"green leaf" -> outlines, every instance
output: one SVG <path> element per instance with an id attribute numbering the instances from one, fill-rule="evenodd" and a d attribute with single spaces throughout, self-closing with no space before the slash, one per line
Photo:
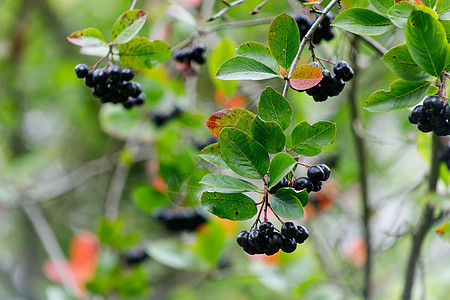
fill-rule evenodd
<path id="1" fill-rule="evenodd" d="M 375 92 L 370 95 L 364 107 L 367 110 L 373 112 L 382 112 L 402 109 L 411 107 L 421 101 L 426 94 L 429 86 L 431 82 L 427 81 L 406 81 L 402 79 L 399 79 L 391 83 L 389 92 L 380 90 Z"/>
<path id="2" fill-rule="evenodd" d="M 221 41 L 211 53 L 207 61 L 209 73 L 212 79 L 215 86 L 220 90 L 230 96 L 234 94 L 236 90 L 238 85 L 238 81 L 225 81 L 214 78 L 218 70 L 223 63 L 234 56 L 236 45 L 230 40 L 226 39 L 222 39 Z"/>
<path id="3" fill-rule="evenodd" d="M 200 183 L 208 185 L 208 189 L 217 192 L 229 193 L 233 193 L 248 192 L 258 190 L 258 187 L 251 183 L 244 180 L 240 179 L 230 176 L 222 174 L 206 174 L 200 182 Z"/>
<path id="4" fill-rule="evenodd" d="M 261 43 L 255 42 L 247 42 L 240 45 L 236 50 L 235 54 L 238 56 L 250 58 L 255 60 L 267 66 L 276 72 L 278 72 L 280 68 L 278 64 L 274 59 L 271 54 L 269 48 L 265 45 Z"/>
<path id="5" fill-rule="evenodd" d="M 258 105 L 258 112 L 261 118 L 266 121 L 276 121 L 284 131 L 290 126 L 292 115 L 292 109 L 288 101 L 279 93 L 271 87 L 267 87 L 261 94 Z"/>
<path id="6" fill-rule="evenodd" d="M 151 186 L 147 184 L 139 184 L 133 188 L 132 197 L 134 202 L 139 209 L 145 213 L 151 213 L 155 208 L 166 205 L 171 201 L 168 196 L 156 190 Z"/>
<path id="7" fill-rule="evenodd" d="M 442 71 L 446 66 L 447 53 L 448 49 L 445 29 L 439 22 L 430 15 L 421 11 L 415 11 L 410 14 L 405 30 L 406 43 L 410 54 L 414 61 L 426 72 L 431 75 L 438 77 Z"/>
<path id="8" fill-rule="evenodd" d="M 155 239 L 148 243 L 146 249 L 150 257 L 156 261 L 162 264 L 170 267 L 174 269 L 183 270 L 198 270 L 203 267 L 202 260 L 191 251 L 184 245 L 177 241 L 166 239 Z"/>
<path id="9" fill-rule="evenodd" d="M 273 211 L 279 216 L 288 219 L 298 219 L 303 217 L 303 208 L 302 204 L 299 199 L 294 193 L 297 193 L 293 189 L 287 188 L 280 188 L 274 195 L 270 195 L 270 204 Z"/>
<path id="10" fill-rule="evenodd" d="M 68 41 L 76 45 L 83 47 L 98 47 L 107 46 L 106 42 L 105 42 L 104 38 L 99 30 L 95 28 L 88 28 L 81 31 L 78 31 L 74 32 L 69 36 L 67 38 Z"/>
<path id="11" fill-rule="evenodd" d="M 257 142 L 251 137 L 245 133 L 235 128 L 223 128 L 219 137 L 219 148 L 223 159 L 228 166 L 236 173 L 244 177 L 258 179 L 263 178 L 267 171 L 269 166 L 269 157 L 266 149 Z"/>
<path id="12" fill-rule="evenodd" d="M 269 188 L 271 188 L 275 185 L 292 170 L 296 163 L 293 157 L 286 153 L 277 153 L 272 159 L 269 168 L 269 174 L 270 184 Z"/>
<path id="13" fill-rule="evenodd" d="M 238 129 L 251 136 L 252 135 L 251 128 L 251 124 L 255 117 L 255 115 L 253 114 L 246 114 L 242 116 L 241 116 L 234 126 L 234 128 Z"/>
<path id="14" fill-rule="evenodd" d="M 115 22 L 112 29 L 112 44 L 115 45 L 127 43 L 129 41 L 138 33 L 143 26 L 147 18 L 147 14 L 144 10 L 136 9 L 134 10 L 129 10 L 124 12 Z"/>
<path id="15" fill-rule="evenodd" d="M 450 10 L 450 3 L 449 1 L 441 0 L 437 2 L 436 8 L 436 12 L 440 15 L 440 19 L 442 19 L 442 15 L 448 13 Z"/>
<path id="16" fill-rule="evenodd" d="M 435 6 L 437 0 L 422 0 L 422 3 L 426 6 L 432 8 Z"/>
<path id="17" fill-rule="evenodd" d="M 223 80 L 261 80 L 279 77 L 277 73 L 265 65 L 253 59 L 245 57 L 238 56 L 230 59 L 225 62 L 219 69 L 215 78 Z"/>
<path id="18" fill-rule="evenodd" d="M 450 20 L 440 20 L 440 22 L 444 28 L 446 33 L 447 41 L 449 44 L 450 42 Z"/>
<path id="19" fill-rule="evenodd" d="M 294 151 L 300 155 L 311 156 L 315 156 L 320 154 L 322 148 L 326 145 L 333 143 L 335 136 L 336 130 L 336 126 L 334 123 L 326 121 L 320 121 L 315 123 L 311 125 L 305 121 L 303 121 L 296 126 L 293 130 L 291 134 L 291 143 Z"/>
<path id="20" fill-rule="evenodd" d="M 414 61 L 409 53 L 407 45 L 400 45 L 392 48 L 384 55 L 382 59 L 384 64 L 394 73 L 401 78 L 410 81 L 417 81 L 424 80 L 431 77 L 421 69 Z"/>
<path id="21" fill-rule="evenodd" d="M 414 6 L 407 2 L 401 2 L 390 8 L 387 14 L 390 19 L 394 25 L 400 28 L 404 29 L 406 25 L 408 17 L 413 10 L 415 10 Z"/>
<path id="22" fill-rule="evenodd" d="M 179 21 L 194 27 L 196 26 L 196 22 L 195 19 L 190 12 L 183 7 L 179 5 L 174 4 L 169 6 L 165 9 L 165 14 Z"/>
<path id="23" fill-rule="evenodd" d="M 450 222 L 444 222 L 439 228 L 435 229 L 436 234 L 438 234 L 440 238 L 441 238 L 448 243 L 450 243 Z"/>
<path id="24" fill-rule="evenodd" d="M 266 149 L 268 153 L 277 153 L 283 150 L 285 143 L 285 136 L 281 127 L 275 122 L 266 122 L 262 120 L 258 117 L 255 117 L 251 124 L 251 132 L 252 137 Z"/>
<path id="25" fill-rule="evenodd" d="M 390 8 L 394 5 L 394 0 L 369 0 L 373 7 L 383 14 L 386 14 Z"/>
<path id="26" fill-rule="evenodd" d="M 227 164 L 224 162 L 221 156 L 219 148 L 218 143 L 213 143 L 202 149 L 199 155 L 198 156 L 202 158 L 204 160 L 218 167 L 223 168 L 228 168 Z"/>
<path id="27" fill-rule="evenodd" d="M 365 35 L 379 35 L 384 33 L 391 29 L 393 26 L 390 20 L 383 16 L 377 13 L 367 9 L 359 8 L 351 8 L 341 12 L 334 20 L 333 25 L 335 26 L 353 33 Z"/>
<path id="28" fill-rule="evenodd" d="M 129 232 L 129 230 L 124 228 L 126 223 L 122 220 L 116 220 L 102 219 L 98 226 L 98 235 L 101 242 L 109 246 L 120 250 L 125 249 L 139 242 L 140 238 L 138 234 L 134 232 Z"/>
<path id="29" fill-rule="evenodd" d="M 299 49 L 300 39 L 299 29 L 295 20 L 290 16 L 285 13 L 279 15 L 271 22 L 268 33 L 268 46 L 273 57 L 279 65 L 285 69 L 288 69 L 292 63 Z"/>
<path id="30" fill-rule="evenodd" d="M 217 112 L 210 116 L 206 123 L 206 125 L 213 136 L 218 138 L 220 133 L 223 128 L 230 127 L 235 127 L 237 123 L 241 118 L 242 116 L 247 115 L 254 117 L 254 114 L 251 112 L 241 108 L 229 108 Z"/>
<path id="31" fill-rule="evenodd" d="M 318 67 L 307 64 L 298 66 L 294 71 L 289 81 L 291 87 L 296 90 L 305 90 L 315 86 L 322 80 L 323 76 L 322 71 Z"/>
<path id="32" fill-rule="evenodd" d="M 157 67 L 165 63 L 171 56 L 170 47 L 166 42 L 159 40 L 150 41 L 143 37 L 136 37 L 124 44 L 120 44 L 118 47 L 119 51 L 120 61 L 123 65 L 137 71 L 139 70 L 150 69 Z"/>
<path id="33" fill-rule="evenodd" d="M 252 218 L 256 214 L 257 210 L 256 203 L 249 197 L 243 194 L 239 193 L 225 193 L 211 192 L 205 191 L 201 196 L 201 202 L 204 207 L 210 212 L 215 215 L 221 218 L 237 221 L 238 220 L 244 220 Z"/>

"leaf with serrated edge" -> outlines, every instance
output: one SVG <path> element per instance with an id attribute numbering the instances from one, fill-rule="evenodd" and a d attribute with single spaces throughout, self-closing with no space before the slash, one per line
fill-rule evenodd
<path id="1" fill-rule="evenodd" d="M 245 57 L 238 56 L 230 59 L 223 63 L 217 72 L 215 78 L 223 80 L 261 80 L 279 77 L 279 75 L 274 71 L 267 66 L 253 59 Z"/>
<path id="2" fill-rule="evenodd" d="M 201 201 L 203 206 L 210 212 L 218 217 L 235 221 L 242 220 L 246 220 L 251 218 L 255 215 L 257 211 L 256 204 L 251 198 L 243 194 L 239 193 L 225 193 L 211 192 L 205 191 L 201 196 Z"/>
<path id="3" fill-rule="evenodd" d="M 266 122 L 262 120 L 258 117 L 255 117 L 251 124 L 251 136 L 267 150 L 271 154 L 277 153 L 283 150 L 285 143 L 285 136 L 281 127 L 275 122 Z"/>
<path id="4" fill-rule="evenodd" d="M 377 13 L 367 9 L 359 8 L 351 8 L 341 12 L 335 19 L 332 25 L 348 31 L 353 33 L 365 35 L 380 35 L 384 33 L 393 28 L 391 21 L 387 18 Z"/>
<path id="5" fill-rule="evenodd" d="M 284 12 L 276 17 L 271 23 L 268 32 L 268 45 L 272 55 L 279 65 L 285 69 L 288 69 L 296 56 L 300 43 L 300 36 L 298 26 L 295 20 Z"/>
<path id="6" fill-rule="evenodd" d="M 289 81 L 290 85 L 293 89 L 302 91 L 310 88 L 315 86 L 322 80 L 323 76 L 322 71 L 318 67 L 307 64 L 298 66 L 294 71 Z"/>
<path id="7" fill-rule="evenodd" d="M 258 179 L 263 178 L 267 171 L 269 166 L 269 157 L 266 149 L 257 142 L 251 137 L 245 133 L 235 128 L 223 128 L 219 137 L 219 146 L 222 157 L 226 164 L 237 174 L 247 178 Z"/>
<path id="8" fill-rule="evenodd" d="M 142 37 L 136 37 L 124 44 L 120 44 L 118 47 L 119 51 L 120 61 L 123 65 L 134 70 L 139 71 L 137 70 L 151 69 L 159 66 L 166 62 L 171 57 L 170 46 L 166 42 L 159 40 L 150 41 Z"/>
<path id="9" fill-rule="evenodd" d="M 278 64 L 274 59 L 271 54 L 269 48 L 265 45 L 261 43 L 255 42 L 247 42 L 242 44 L 237 48 L 235 52 L 237 56 L 245 57 L 253 59 L 267 66 L 276 72 L 278 72 L 280 68 Z"/>
<path id="10" fill-rule="evenodd" d="M 286 153 L 277 153 L 272 159 L 269 168 L 269 173 L 270 184 L 269 188 L 271 188 L 275 185 L 292 170 L 296 163 L 293 157 Z"/>
<path id="11" fill-rule="evenodd" d="M 131 40 L 140 30 L 143 26 L 147 17 L 147 13 L 143 10 L 138 9 L 134 10 L 129 10 L 124 12 L 115 22 L 112 29 L 112 44 L 116 45 L 125 43 Z"/>
<path id="12" fill-rule="evenodd" d="M 221 156 L 218 143 L 213 143 L 203 148 L 198 156 L 200 157 L 204 160 L 218 167 L 223 168 L 228 168 L 227 164 L 224 162 Z"/>
<path id="13" fill-rule="evenodd" d="M 372 93 L 369 97 L 364 108 L 369 111 L 374 112 L 382 112 L 402 109 L 412 107 L 422 100 L 426 93 L 431 82 L 427 81 L 406 81 L 402 79 L 399 79 L 391 83 L 390 87 L 390 91 L 387 92 L 382 90 Z"/>
<path id="14" fill-rule="evenodd" d="M 100 47 L 105 46 L 107 45 L 101 33 L 98 29 L 94 28 L 88 28 L 81 31 L 78 31 L 74 32 L 69 36 L 67 38 L 68 41 L 76 45 L 83 47 Z"/>
<path id="15" fill-rule="evenodd" d="M 279 216 L 284 218 L 293 220 L 294 219 L 298 219 L 303 217 L 303 207 L 301 201 L 292 193 L 296 193 L 292 189 L 288 188 L 280 188 L 274 195 L 270 195 L 270 204 L 273 211 Z"/>
<path id="16" fill-rule="evenodd" d="M 235 127 L 236 124 L 243 115 L 249 115 L 253 116 L 255 115 L 251 112 L 241 108 L 229 108 L 217 112 L 210 116 L 206 123 L 206 128 L 207 126 L 212 135 L 218 138 L 220 133 L 223 128 L 230 127 Z"/>
<path id="17" fill-rule="evenodd" d="M 391 48 L 387 53 L 385 53 L 382 59 L 384 64 L 393 72 L 398 76 L 403 79 L 410 81 L 417 81 L 424 80 L 431 77 L 421 69 L 414 61 L 409 53 L 407 45 L 401 45 L 396 47 Z"/>
<path id="18" fill-rule="evenodd" d="M 424 71 L 433 76 L 439 76 L 442 70 L 446 67 L 447 51 L 448 46 L 445 29 L 439 22 L 430 15 L 422 11 L 413 11 L 409 17 L 405 29 L 405 34 L 406 42 L 410 54 L 413 59 Z"/>
<path id="19" fill-rule="evenodd" d="M 308 156 L 315 156 L 320 154 L 322 148 L 326 145 L 332 144 L 335 138 L 336 126 L 334 123 L 326 121 L 320 121 L 315 123 L 311 125 L 305 121 L 303 121 L 296 126 L 293 130 L 291 134 L 291 141 L 293 149 L 297 154 Z"/>
<path id="20" fill-rule="evenodd" d="M 244 180 L 227 175 L 223 174 L 206 174 L 200 182 L 200 183 L 208 185 L 208 189 L 213 191 L 227 193 L 235 193 L 255 191 L 258 190 L 258 187 L 251 183 Z"/>
<path id="21" fill-rule="evenodd" d="M 267 87 L 261 94 L 260 99 L 258 105 L 258 112 L 261 118 L 266 121 L 276 121 L 284 131 L 290 126 L 292 115 L 292 109 L 288 101 L 279 93 L 271 87 Z"/>

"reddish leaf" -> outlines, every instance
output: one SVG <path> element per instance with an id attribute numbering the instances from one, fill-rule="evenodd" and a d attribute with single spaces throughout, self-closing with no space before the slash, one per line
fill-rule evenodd
<path id="1" fill-rule="evenodd" d="M 212 135 L 218 138 L 220 133 L 223 128 L 228 127 L 234 127 L 235 125 L 242 116 L 247 114 L 254 115 L 254 114 L 244 109 L 238 108 L 228 108 L 230 109 L 225 109 L 217 112 L 210 116 L 206 123 L 206 125 L 210 131 Z"/>
<path id="2" fill-rule="evenodd" d="M 67 38 L 68 41 L 76 45 L 83 47 L 98 47 L 105 46 L 107 45 L 101 33 L 98 29 L 94 28 L 88 28 L 81 31 L 78 31 L 74 32 L 69 36 Z"/>
<path id="3" fill-rule="evenodd" d="M 316 85 L 320 82 L 323 77 L 321 70 L 318 67 L 306 64 L 298 66 L 294 71 L 289 81 L 292 88 L 296 90 L 302 91 L 310 88 Z"/>

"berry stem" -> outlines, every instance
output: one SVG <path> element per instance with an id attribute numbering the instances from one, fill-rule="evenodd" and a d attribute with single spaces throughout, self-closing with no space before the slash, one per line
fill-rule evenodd
<path id="1" fill-rule="evenodd" d="M 270 209 L 276 217 L 281 223 L 281 224 L 285 224 L 284 223 L 281 219 L 273 210 L 270 205 L 269 203 L 268 205 Z"/>
<path id="2" fill-rule="evenodd" d="M 304 167 L 309 169 L 311 166 L 303 163 L 297 162 L 297 165 L 300 165 Z"/>
<path id="3" fill-rule="evenodd" d="M 322 58 L 318 57 L 316 57 L 318 60 L 327 62 L 331 64 L 332 65 L 336 64 L 335 63 L 327 59 Z"/>

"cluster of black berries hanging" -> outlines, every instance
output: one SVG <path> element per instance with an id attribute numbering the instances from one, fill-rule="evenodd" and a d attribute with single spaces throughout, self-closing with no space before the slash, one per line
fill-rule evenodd
<path id="1" fill-rule="evenodd" d="M 325 181 L 329 179 L 331 172 L 330 168 L 324 164 L 320 164 L 309 167 L 307 173 L 307 177 L 299 177 L 294 180 L 290 186 L 288 179 L 284 178 L 269 190 L 269 193 L 275 194 L 277 190 L 281 188 L 292 187 L 294 190 L 299 191 L 306 189 L 307 193 L 320 191 L 322 187 L 322 181 Z"/>
<path id="2" fill-rule="evenodd" d="M 448 145 L 439 152 L 439 156 L 438 157 L 440 162 L 441 162 L 445 163 L 448 169 L 450 170 L 450 145 Z"/>
<path id="3" fill-rule="evenodd" d="M 237 236 L 237 244 L 242 247 L 245 252 L 251 255 L 260 254 L 272 255 L 276 253 L 281 249 L 284 253 L 290 253 L 295 251 L 297 247 L 297 244 L 302 244 L 309 236 L 308 231 L 302 226 L 297 226 L 291 222 L 287 222 L 283 223 L 280 233 L 274 231 L 274 226 L 270 221 L 265 221 L 259 225 L 259 229 L 241 231 Z"/>
<path id="4" fill-rule="evenodd" d="M 142 87 L 138 82 L 130 81 L 135 76 L 131 69 L 126 68 L 122 70 L 119 66 L 115 65 L 110 66 L 107 70 L 101 68 L 93 70 L 89 70 L 86 64 L 78 64 L 75 68 L 75 73 L 78 78 L 84 78 L 86 86 L 92 88 L 92 93 L 95 97 L 99 98 L 101 103 L 105 103 L 109 102 L 114 103 L 122 103 L 123 106 L 128 109 L 136 105 L 142 105 L 145 101 L 145 96 L 142 92 Z"/>
<path id="5" fill-rule="evenodd" d="M 338 61 L 333 68 L 334 76 L 327 69 L 321 69 L 323 77 L 317 85 L 306 90 L 307 94 L 313 97 L 314 101 L 319 102 L 325 101 L 330 97 L 336 96 L 341 93 L 345 86 L 345 82 L 349 81 L 354 77 L 354 73 L 350 66 L 344 61 Z M 320 65 L 316 62 L 312 62 L 308 64 L 321 68 Z"/>
<path id="6" fill-rule="evenodd" d="M 193 210 L 179 210 L 165 209 L 157 212 L 155 216 L 168 230 L 177 232 L 184 231 L 194 231 L 201 225 L 207 222 L 207 218 L 205 214 L 201 211 L 197 209 Z"/>
<path id="7" fill-rule="evenodd" d="M 204 53 L 206 49 L 205 45 L 203 44 L 198 44 L 190 48 L 185 48 L 177 50 L 174 53 L 174 57 L 176 61 L 180 62 L 184 62 L 188 61 L 189 62 L 194 61 L 199 64 L 203 64 L 205 61 L 205 57 Z"/>
<path id="8" fill-rule="evenodd" d="M 314 33 L 312 40 L 313 44 L 319 44 L 322 39 L 328 41 L 334 38 L 334 32 L 331 26 L 330 26 L 333 21 L 333 18 L 331 14 L 325 14 L 324 18 L 319 26 Z M 315 21 L 308 19 L 306 15 L 302 13 L 300 13 L 292 16 L 296 22 L 300 32 L 300 39 L 304 39 L 303 38 L 309 30 Z"/>
<path id="9" fill-rule="evenodd" d="M 158 127 L 162 126 L 167 123 L 167 122 L 180 116 L 182 112 L 182 111 L 179 107 L 175 107 L 172 112 L 168 113 L 169 114 L 157 113 L 153 114 L 153 117 L 152 117 L 154 124 Z"/>
<path id="10" fill-rule="evenodd" d="M 410 112 L 409 117 L 409 122 L 413 124 L 417 124 L 420 131 L 425 132 L 429 132 L 433 131 L 437 136 L 443 136 L 450 135 L 450 107 L 448 103 L 444 104 L 444 100 L 437 95 L 433 95 L 425 98 L 422 105 L 418 105 Z"/>
<path id="11" fill-rule="evenodd" d="M 128 266 L 132 266 L 140 264 L 145 261 L 149 258 L 149 256 L 145 250 L 141 249 L 135 249 L 137 250 L 132 250 L 125 252 L 120 255 L 120 259 L 124 264 Z"/>

